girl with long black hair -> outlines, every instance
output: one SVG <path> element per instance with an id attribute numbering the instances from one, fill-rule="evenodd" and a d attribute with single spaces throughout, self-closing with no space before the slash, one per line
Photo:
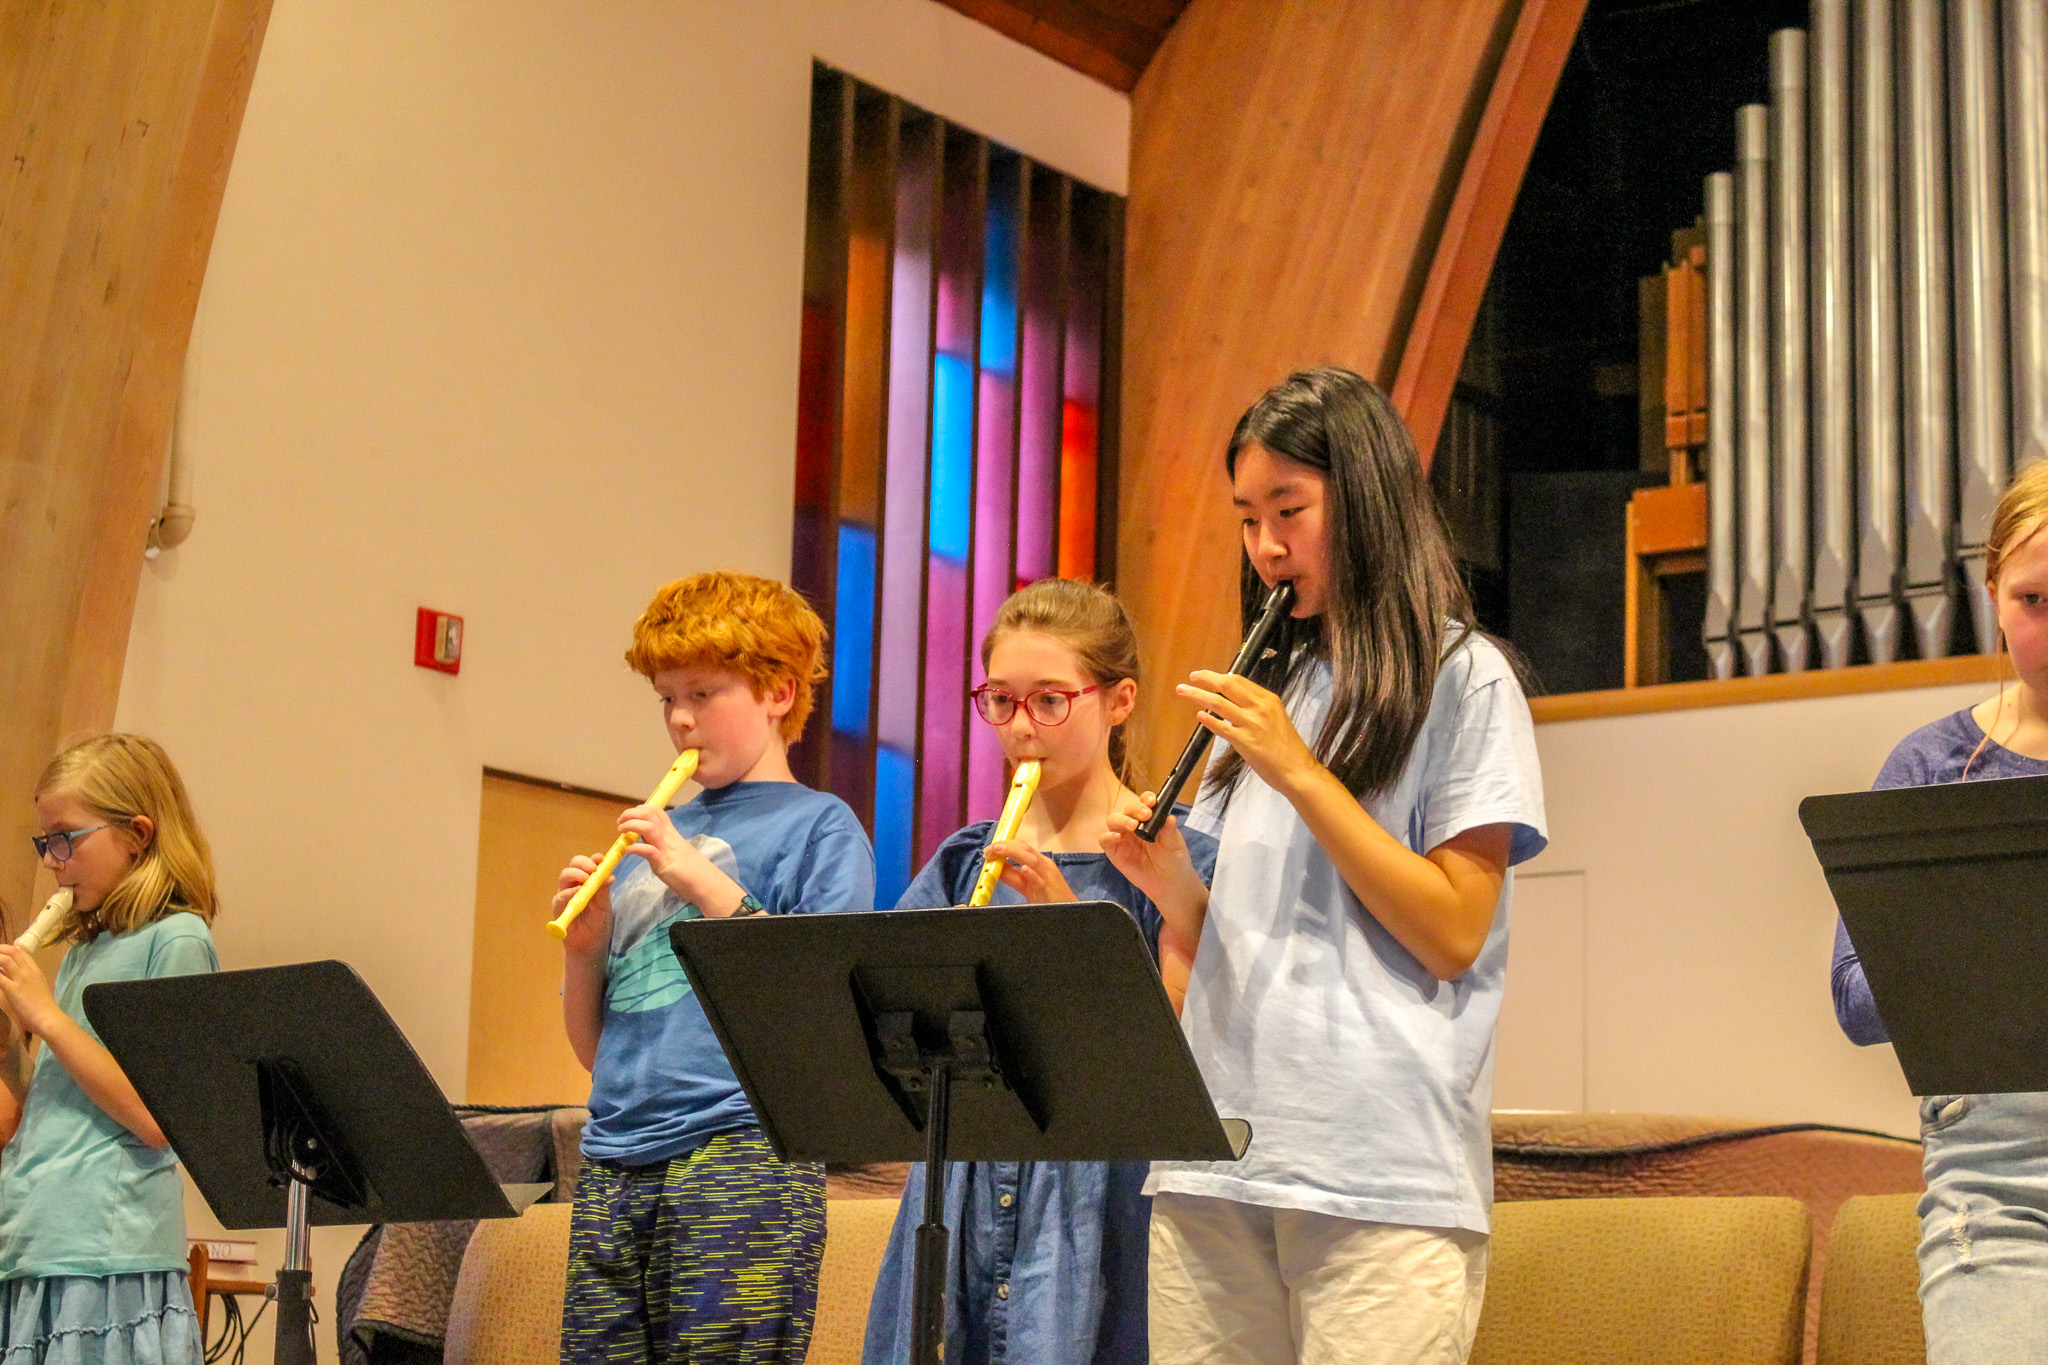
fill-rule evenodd
<path id="1" fill-rule="evenodd" d="M 1270 586 L 1289 579 L 1297 598 L 1266 665 L 1246 679 L 1200 670 L 1178 692 L 1202 707 L 1200 722 L 1227 743 L 1186 823 L 1220 840 L 1212 892 L 1189 867 L 1158 903 L 1162 954 L 1193 957 L 1182 1023 L 1220 1113 L 1251 1120 L 1253 1143 L 1240 1163 L 1155 1163 L 1151 1176 L 1150 1326 L 1152 1359 L 1178 1362 L 1457 1362 L 1466 1359 L 1481 1304 L 1491 1197 L 1489 1118 L 1494 1034 L 1503 987 L 1512 866 L 1540 852 L 1546 837 L 1531 715 L 1510 659 L 1480 631 L 1411 439 L 1382 391 L 1348 370 L 1298 372 L 1263 396 L 1237 424 L 1224 463 L 1242 526 L 1241 607 L 1248 623 Z M 1113 837 L 1132 838 L 1150 795 L 1135 816 L 1115 817 Z"/>

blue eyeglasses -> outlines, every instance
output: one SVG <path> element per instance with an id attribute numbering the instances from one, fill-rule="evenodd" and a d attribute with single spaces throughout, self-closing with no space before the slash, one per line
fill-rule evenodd
<path id="1" fill-rule="evenodd" d="M 41 836 L 31 836 L 31 841 L 39 858 L 49 856 L 61 863 L 70 859 L 78 842 L 91 833 L 110 827 L 107 823 L 99 826 L 56 832 Z"/>

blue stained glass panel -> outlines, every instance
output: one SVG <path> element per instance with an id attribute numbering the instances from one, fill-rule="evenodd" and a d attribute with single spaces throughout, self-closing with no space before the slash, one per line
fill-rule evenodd
<path id="1" fill-rule="evenodd" d="M 876 908 L 893 908 L 910 882 L 914 822 L 915 764 L 912 758 L 886 745 L 877 749 L 874 830 L 874 848 L 876 863 Z"/>
<path id="2" fill-rule="evenodd" d="M 1014 374 L 1017 360 L 1017 224 L 1013 196 L 991 193 L 985 225 L 985 258 L 980 339 L 980 362 L 983 370 L 1006 375 Z"/>
<path id="3" fill-rule="evenodd" d="M 934 359 L 929 543 L 932 554 L 964 562 L 968 556 L 972 517 L 974 388 L 973 368 L 967 360 L 941 351 Z"/>
<path id="4" fill-rule="evenodd" d="M 839 527 L 835 605 L 832 708 L 832 725 L 836 732 L 853 737 L 865 737 L 868 732 L 873 677 L 874 610 L 877 566 L 877 537 L 873 528 L 844 522 Z"/>

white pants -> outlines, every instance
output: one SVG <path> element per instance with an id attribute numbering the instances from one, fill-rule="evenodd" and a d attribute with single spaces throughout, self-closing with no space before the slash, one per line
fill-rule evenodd
<path id="1" fill-rule="evenodd" d="M 1470 1231 L 1374 1223 L 1200 1196 L 1162 1193 L 1154 1198 L 1150 1234 L 1150 1355 L 1155 1365 L 1463 1365 L 1472 1343 L 1483 1297 L 1488 1238 Z"/>

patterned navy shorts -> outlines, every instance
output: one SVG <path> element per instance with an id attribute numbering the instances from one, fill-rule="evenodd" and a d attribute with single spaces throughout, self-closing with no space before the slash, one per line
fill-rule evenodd
<path id="1" fill-rule="evenodd" d="M 801 1365 L 809 1346 L 825 1235 L 824 1168 L 779 1161 L 757 1127 L 719 1133 L 703 1146 L 671 1160 L 638 1167 L 587 1159 L 576 1186 L 560 1358 L 564 1365 Z"/>

